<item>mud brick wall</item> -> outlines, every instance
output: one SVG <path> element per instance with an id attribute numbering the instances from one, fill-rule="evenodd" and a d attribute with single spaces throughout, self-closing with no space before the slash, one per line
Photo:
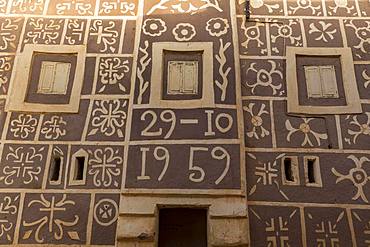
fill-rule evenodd
<path id="1" fill-rule="evenodd" d="M 152 197 L 154 202 L 160 195 L 162 204 L 166 204 L 166 198 L 181 198 L 181 205 L 190 206 L 225 199 L 232 207 L 223 203 L 210 221 L 215 234 L 209 240 L 213 246 L 370 246 L 370 2 L 366 0 L 250 0 L 225 1 L 221 0 L 163 0 L 159 1 L 141 0 L 0 0 L 0 245 L 68 244 L 95 246 L 154 246 L 156 229 L 148 232 L 152 239 L 133 243 L 131 239 L 119 238 L 122 224 L 132 224 L 124 216 L 126 198 L 132 208 L 144 208 L 140 196 Z M 357 85 L 363 112 L 358 114 L 308 116 L 287 114 L 287 50 L 289 46 L 308 48 L 351 48 Z M 83 79 L 78 113 L 29 112 L 5 110 L 16 71 L 15 64 L 27 45 L 85 45 Z M 198 96 L 192 99 L 171 97 L 168 101 L 161 99 L 162 73 L 162 55 L 168 51 L 201 50 L 203 59 L 200 79 L 202 86 Z M 320 166 L 321 186 L 307 186 L 303 164 L 306 157 L 317 157 Z M 71 184 L 71 169 L 76 153 L 87 156 L 86 177 L 84 184 Z M 295 186 L 283 182 L 283 160 L 286 156 L 298 158 L 299 181 Z M 61 158 L 61 176 L 59 182 L 51 181 L 51 163 L 56 156 Z M 228 222 L 245 237 L 216 238 L 229 234 Z M 245 213 L 224 213 L 238 203 L 247 209 Z M 128 218 L 146 218 L 147 214 L 128 213 Z M 44 104 L 43 98 L 33 97 L 32 102 Z M 250 19 L 246 15 L 246 5 L 249 1 Z M 241 221 L 250 226 L 244 228 Z"/>

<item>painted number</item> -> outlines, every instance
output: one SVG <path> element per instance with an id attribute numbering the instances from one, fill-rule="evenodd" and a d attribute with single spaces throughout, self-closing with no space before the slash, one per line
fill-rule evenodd
<path id="1" fill-rule="evenodd" d="M 206 110 L 205 112 L 207 120 L 207 129 L 204 133 L 205 136 L 216 136 L 216 130 L 219 132 L 224 134 L 228 132 L 232 129 L 234 121 L 232 115 L 227 113 L 223 113 L 215 114 L 215 110 Z M 158 129 L 155 129 L 155 125 L 158 124 L 158 114 L 151 110 L 146 110 L 141 116 L 141 120 L 144 121 L 149 120 L 149 122 L 145 129 L 141 131 L 141 136 L 151 137 L 155 137 L 162 136 L 165 132 L 162 127 L 158 127 Z M 177 118 L 175 112 L 171 110 L 164 110 L 159 116 L 160 121 L 167 124 L 171 124 L 167 132 L 164 136 L 164 139 L 169 139 L 172 135 L 176 127 L 177 122 Z M 198 119 L 190 119 L 190 123 L 198 123 Z M 189 119 L 180 119 L 180 123 L 187 122 L 185 121 Z"/>
<path id="2" fill-rule="evenodd" d="M 163 132 L 163 128 L 160 128 L 156 131 L 152 130 L 158 119 L 157 115 L 154 111 L 150 110 L 147 111 L 142 114 L 141 119 L 143 121 L 147 120 L 147 116 L 150 116 L 151 120 L 148 125 L 141 133 L 142 136 L 151 136 L 149 137 L 157 136 L 161 136 Z M 160 115 L 160 120 L 166 123 L 171 123 L 171 126 L 169 130 L 165 136 L 164 139 L 166 139 L 170 138 L 173 132 L 176 125 L 176 116 L 174 112 L 170 110 L 164 110 Z"/>
<path id="3" fill-rule="evenodd" d="M 188 179 L 192 182 L 196 183 L 200 183 L 204 181 L 206 176 L 206 172 L 201 166 L 201 164 L 196 164 L 195 159 L 196 153 L 203 152 L 210 152 L 209 148 L 205 147 L 190 147 L 188 169 L 190 172 Z M 213 160 L 225 160 L 225 167 L 223 171 L 220 175 L 215 182 L 216 185 L 220 184 L 224 179 L 228 173 L 230 169 L 230 164 L 231 160 L 230 155 L 225 148 L 218 146 L 213 148 L 210 153 Z M 169 167 L 170 163 L 170 154 L 167 148 L 159 146 L 154 148 L 153 153 L 154 158 L 158 161 L 163 162 L 163 167 L 161 172 L 157 180 L 162 181 Z M 144 147 L 140 148 L 141 154 L 141 171 L 140 176 L 137 177 L 138 180 L 149 180 L 152 178 L 148 175 L 146 175 L 146 169 L 147 153 L 150 152 L 150 148 Z"/>
<path id="4" fill-rule="evenodd" d="M 215 126 L 217 130 L 222 133 L 226 133 L 231 130 L 231 129 L 233 125 L 233 120 L 232 116 L 226 113 L 221 113 L 217 115 L 214 121 L 213 120 L 214 111 L 212 110 L 206 110 L 208 126 L 207 128 L 207 132 L 205 132 L 205 136 L 215 136 L 216 134 L 214 130 Z M 224 122 L 224 124 L 221 123 Z"/>
<path id="5" fill-rule="evenodd" d="M 154 157 L 157 161 L 164 161 L 163 169 L 162 170 L 158 178 L 158 181 L 161 181 L 166 173 L 169 166 L 170 158 L 170 157 L 168 149 L 159 146 L 155 148 L 153 153 Z M 146 175 L 146 166 L 147 154 L 150 150 L 149 148 L 145 148 L 141 147 L 140 150 L 142 154 L 141 165 L 141 175 L 136 178 L 139 180 L 150 180 L 151 178 L 150 176 Z"/>

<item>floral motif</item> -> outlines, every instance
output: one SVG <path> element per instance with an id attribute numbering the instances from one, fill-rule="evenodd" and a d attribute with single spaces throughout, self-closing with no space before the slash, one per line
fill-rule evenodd
<path id="1" fill-rule="evenodd" d="M 196 4 L 189 1 L 191 0 L 161 0 L 156 4 L 148 11 L 147 15 L 153 14 L 155 11 L 160 10 L 170 9 L 170 12 L 173 13 L 177 12 L 180 13 L 186 13 L 195 14 L 200 10 L 211 8 L 215 9 L 220 12 L 224 12 L 223 11 L 220 7 L 219 2 L 219 0 L 205 0 L 197 1 L 198 3 Z"/>
<path id="2" fill-rule="evenodd" d="M 8 75 L 11 70 L 12 65 L 11 64 L 12 59 L 10 58 L 12 57 L 0 57 L 0 88 L 5 94 L 6 92 L 6 86 L 9 82 L 9 75 Z"/>
<path id="3" fill-rule="evenodd" d="M 74 1 L 63 2 L 57 3 L 55 7 L 56 9 L 57 14 L 60 15 L 73 14 L 74 12 L 78 14 L 79 15 L 93 15 L 93 6 L 92 4 L 87 2 L 88 1 L 78 1 L 74 0 Z"/>
<path id="4" fill-rule="evenodd" d="M 95 37 L 96 41 L 95 41 L 97 45 L 102 46 L 100 50 L 100 52 L 115 52 L 117 48 L 116 45 L 119 41 L 119 33 L 116 29 L 116 22 L 112 21 L 103 22 L 103 20 L 95 20 L 92 24 L 90 28 L 90 35 L 91 37 Z"/>
<path id="5" fill-rule="evenodd" d="M 251 131 L 247 132 L 247 136 L 250 138 L 254 137 L 256 139 L 263 138 L 266 136 L 270 135 L 270 132 L 262 126 L 263 124 L 263 120 L 262 115 L 269 115 L 269 112 L 265 110 L 266 106 L 265 104 L 262 104 L 257 114 L 255 114 L 253 109 L 255 105 L 255 103 L 251 103 L 247 106 L 243 106 L 243 110 L 249 113 L 251 117 L 250 121 L 253 127 Z"/>
<path id="6" fill-rule="evenodd" d="M 366 46 L 364 45 L 370 46 L 370 21 L 364 21 L 364 24 L 366 24 L 366 26 L 358 27 L 353 23 L 353 19 L 348 22 L 350 23 L 345 25 L 348 27 L 350 27 L 355 30 L 355 34 L 359 41 L 357 45 L 356 45 L 353 47 L 362 50 L 360 51 L 366 54 L 370 52 L 365 48 Z M 359 56 L 361 59 L 361 56 L 357 54 L 355 55 Z"/>
<path id="7" fill-rule="evenodd" d="M 289 200 L 288 196 L 281 190 L 278 182 L 279 172 L 277 166 L 278 168 L 278 160 L 282 159 L 285 155 L 284 153 L 277 156 L 273 162 L 262 162 L 258 161 L 256 156 L 250 153 L 249 152 L 248 156 L 257 161 L 262 166 L 256 166 L 255 169 L 255 173 L 254 173 L 257 178 L 256 184 L 252 187 L 249 193 L 249 196 L 253 195 L 256 191 L 259 184 L 265 186 L 276 186 L 276 187 L 281 195 L 287 200 Z"/>
<path id="8" fill-rule="evenodd" d="M 323 21 L 319 21 L 320 27 L 318 27 L 314 24 L 316 23 L 311 23 L 309 27 L 310 27 L 309 34 L 318 33 L 319 33 L 319 36 L 314 39 L 318 41 L 321 40 L 325 42 L 328 42 L 334 39 L 334 34 L 338 32 L 337 31 L 335 28 L 332 28 L 332 30 L 328 30 L 333 26 L 331 23 L 326 23 Z"/>
<path id="9" fill-rule="evenodd" d="M 43 127 L 41 130 L 41 133 L 46 136 L 44 137 L 47 139 L 57 140 L 57 139 L 66 135 L 66 129 L 67 122 L 60 116 L 52 116 L 50 120 L 44 122 Z"/>
<path id="10" fill-rule="evenodd" d="M 245 37 L 247 37 L 247 40 L 242 43 L 241 45 L 246 48 L 248 48 L 249 43 L 253 41 L 254 41 L 257 43 L 257 47 L 260 47 L 264 45 L 264 42 L 261 41 L 261 32 L 260 27 L 264 27 L 264 24 L 256 22 L 254 25 L 247 27 L 247 19 L 244 15 L 243 17 L 243 21 L 241 25 L 241 28 L 244 32 Z"/>
<path id="11" fill-rule="evenodd" d="M 83 43 L 84 38 L 85 34 L 86 24 L 87 26 L 86 21 L 77 19 L 70 19 L 69 21 L 68 19 L 67 30 L 65 37 L 65 43 L 69 44 L 70 45 L 75 45 Z"/>
<path id="12" fill-rule="evenodd" d="M 40 162 L 44 159 L 42 153 L 45 149 L 44 147 L 37 149 L 33 147 L 27 148 L 23 147 L 19 147 L 15 149 L 10 146 L 9 148 L 9 152 L 6 156 L 6 161 L 11 162 L 11 165 L 5 165 L 2 171 L 4 175 L 0 177 L 0 181 L 4 181 L 5 185 L 12 185 L 15 179 L 22 178 L 22 183 L 26 185 L 31 184 L 34 180 L 36 181 L 40 180 L 38 176 L 41 172 Z"/>
<path id="13" fill-rule="evenodd" d="M 121 60 L 120 58 L 114 57 L 116 58 L 102 58 L 100 59 L 99 70 L 99 75 L 101 78 L 101 83 L 104 85 L 97 91 L 100 93 L 104 91 L 106 87 L 110 85 L 114 85 L 118 84 L 119 89 L 123 92 L 127 91 L 126 87 L 123 85 L 121 80 L 125 77 L 125 73 L 127 73 L 130 71 L 130 67 L 128 66 L 129 62 L 128 60 Z"/>
<path id="14" fill-rule="evenodd" d="M 219 37 L 226 34 L 228 31 L 229 27 L 230 27 L 227 19 L 219 18 L 212 18 L 207 22 L 206 29 L 210 35 L 215 37 Z"/>
<path id="15" fill-rule="evenodd" d="M 350 129 L 348 129 L 348 134 L 352 136 L 353 138 L 353 143 L 356 144 L 357 139 L 360 135 L 369 136 L 370 138 L 370 112 L 366 112 L 367 119 L 366 123 L 360 123 L 359 119 L 358 121 L 358 116 L 354 116 L 352 119 L 352 120 L 349 125 L 354 127 L 355 129 L 356 130 Z M 346 118 L 349 119 L 350 115 Z"/>
<path id="16" fill-rule="evenodd" d="M 134 16 L 135 14 L 136 4 L 134 3 L 129 3 L 128 1 L 120 0 L 111 1 L 103 0 L 101 3 L 101 5 L 99 13 L 100 14 L 106 15 L 113 14 L 118 11 L 119 14 L 122 15 L 129 15 Z"/>
<path id="17" fill-rule="evenodd" d="M 30 18 L 28 24 L 28 26 L 32 28 L 32 29 L 25 34 L 25 38 L 24 41 L 26 43 L 31 43 L 35 44 L 39 43 L 52 44 L 57 44 L 59 39 L 61 35 L 61 31 L 63 27 L 63 24 L 64 20 L 51 19 L 35 18 Z"/>
<path id="18" fill-rule="evenodd" d="M 104 100 L 100 101 L 95 101 L 95 108 L 92 113 L 92 119 L 91 123 L 93 128 L 87 136 L 94 135 L 99 131 L 106 136 L 112 136 L 116 134 L 120 137 L 124 137 L 122 129 L 126 122 L 127 115 L 123 108 L 125 108 L 127 104 L 127 101 L 122 102 L 119 100 Z"/>
<path id="19" fill-rule="evenodd" d="M 332 173 L 336 176 L 338 177 L 336 181 L 336 185 L 337 184 L 345 180 L 347 180 L 351 181 L 356 188 L 357 192 L 352 199 L 352 200 L 356 200 L 360 198 L 364 201 L 364 202 L 369 203 L 369 202 L 364 192 L 364 188 L 370 180 L 370 174 L 369 176 L 363 167 L 363 166 L 366 162 L 370 162 L 370 160 L 366 157 L 362 157 L 359 159 L 353 155 L 346 157 L 354 162 L 355 166 L 355 167 L 349 170 L 348 174 L 345 175 L 340 173 L 334 168 L 332 168 Z"/>
<path id="20" fill-rule="evenodd" d="M 114 150 L 113 148 L 109 147 L 104 149 L 97 149 L 93 152 L 89 151 L 92 158 L 89 161 L 89 174 L 93 176 L 93 182 L 95 186 L 100 187 L 102 186 L 107 187 L 111 186 L 113 184 L 114 187 L 118 187 L 119 185 L 117 180 L 119 175 L 120 175 L 121 171 L 119 167 L 123 164 L 123 160 L 120 154 L 118 149 Z"/>
<path id="21" fill-rule="evenodd" d="M 21 20 L 22 19 L 15 19 L 17 20 L 3 18 L 0 22 L 0 49 L 1 51 L 5 51 L 10 49 L 14 49 L 16 48 L 16 44 L 17 36 L 15 31 L 19 31 L 19 24 Z"/>
<path id="22" fill-rule="evenodd" d="M 167 27 L 165 22 L 161 19 L 146 19 L 144 22 L 143 26 L 143 30 L 144 34 L 149 35 L 147 36 L 157 37 L 161 36 L 163 33 L 167 31 Z"/>
<path id="23" fill-rule="evenodd" d="M 53 233 L 52 235 L 55 240 L 59 240 L 63 239 L 65 230 L 64 227 L 69 227 L 77 225 L 79 221 L 80 217 L 71 213 L 73 220 L 69 221 L 63 220 L 60 216 L 60 212 L 67 211 L 68 207 L 73 206 L 77 203 L 71 200 L 67 200 L 67 195 L 63 193 L 63 197 L 58 201 L 57 196 L 52 195 L 49 201 L 42 193 L 40 196 L 40 200 L 33 200 L 28 203 L 26 207 L 36 209 L 45 216 L 41 217 L 43 218 L 29 222 L 25 220 L 23 222 L 24 227 L 35 227 L 37 228 L 26 231 L 22 237 L 22 239 L 29 239 L 32 234 L 35 233 L 35 239 L 37 243 L 44 243 L 46 239 L 42 234 L 45 230 L 44 231 L 45 226 L 47 230 L 46 232 Z M 79 234 L 75 231 L 66 231 L 69 238 L 73 240 L 80 240 Z"/>
<path id="24" fill-rule="evenodd" d="M 256 65 L 257 63 L 254 62 L 250 64 L 250 65 L 246 72 L 247 76 L 247 80 L 245 83 L 251 90 L 252 94 L 255 94 L 255 90 L 258 86 L 263 87 L 268 87 L 272 89 L 273 96 L 274 94 L 275 96 L 282 87 L 282 84 L 280 83 L 276 85 L 273 83 L 277 81 L 278 80 L 273 80 L 273 76 L 275 75 L 279 77 L 281 79 L 283 79 L 283 73 L 279 70 L 277 68 L 277 63 L 274 61 L 270 60 L 268 61 L 271 66 L 270 70 L 262 69 L 257 70 Z M 252 80 L 252 78 L 255 78 L 256 76 L 256 81 Z"/>
<path id="25" fill-rule="evenodd" d="M 8 3 L 7 0 L 0 0 L 0 12 L 6 12 L 6 8 Z"/>
<path id="26" fill-rule="evenodd" d="M 12 6 L 14 12 L 18 12 L 23 13 L 27 12 L 30 13 L 35 13 L 37 14 L 42 12 L 44 4 L 44 0 L 16 0 L 18 1 L 13 1 Z M 14 8 L 15 7 L 17 8 Z"/>
<path id="27" fill-rule="evenodd" d="M 343 10 L 344 8 L 349 15 L 351 12 L 351 11 L 355 10 L 355 6 L 349 6 L 348 1 L 349 0 L 334 0 L 334 2 L 335 6 L 329 6 L 329 9 L 333 11 L 335 13 L 337 13 L 338 9 L 342 8 Z M 332 15 L 332 13 L 330 12 L 327 14 Z M 355 16 L 355 13 L 354 14 Z"/>
<path id="28" fill-rule="evenodd" d="M 295 133 L 303 133 L 304 135 L 304 139 L 301 145 L 302 146 L 309 144 L 310 146 L 314 146 L 314 145 L 311 140 L 312 136 L 316 141 L 319 146 L 321 145 L 321 139 L 326 140 L 329 136 L 325 133 L 318 133 L 312 130 L 309 124 L 312 120 L 315 120 L 312 118 L 302 118 L 303 122 L 300 124 L 298 128 L 293 127 L 290 121 L 291 120 L 286 120 L 285 125 L 286 128 L 289 132 L 287 136 L 287 141 L 290 142 L 291 140 L 291 136 Z"/>
<path id="29" fill-rule="evenodd" d="M 366 88 L 370 85 L 370 75 L 367 75 L 367 71 L 365 70 L 363 70 L 362 75 L 365 80 L 364 85 L 365 89 Z"/>
<path id="30" fill-rule="evenodd" d="M 12 230 L 15 225 L 9 218 L 12 217 L 16 216 L 17 212 L 18 212 L 17 205 L 17 200 L 18 202 L 20 196 L 18 195 L 15 197 L 5 196 L 1 202 L 0 203 L 0 214 L 4 215 L 5 217 L 2 216 L 2 218 L 0 222 L 0 239 L 4 236 L 10 243 L 12 240 Z"/>
<path id="31" fill-rule="evenodd" d="M 27 114 L 19 114 L 17 118 L 11 121 L 10 126 L 10 131 L 13 133 L 14 137 L 19 137 L 23 139 L 27 138 L 28 136 L 36 130 L 36 125 L 37 127 L 38 120 L 31 115 Z"/>
<path id="32" fill-rule="evenodd" d="M 196 36 L 196 31 L 194 26 L 189 23 L 180 23 L 176 25 L 176 26 L 172 31 L 172 32 L 174 36 L 177 41 L 189 41 L 194 38 L 195 34 Z"/>
<path id="33" fill-rule="evenodd" d="M 279 23 L 275 23 L 270 25 L 272 27 L 271 32 L 271 39 L 273 47 L 272 49 L 275 53 L 279 53 L 280 52 L 278 48 L 275 43 L 279 40 L 287 45 L 288 44 L 292 46 L 302 46 L 302 36 L 299 31 L 295 33 L 293 30 L 293 27 L 299 28 L 300 24 L 299 25 L 299 20 L 295 19 L 289 19 L 288 22 L 283 24 Z"/>
<path id="34" fill-rule="evenodd" d="M 321 14 L 321 11 L 319 11 L 321 8 L 320 3 L 318 6 L 314 6 L 312 2 L 312 0 L 298 0 L 296 1 L 297 5 L 296 7 L 292 7 L 292 6 L 289 7 L 290 9 L 289 13 L 291 14 L 295 14 L 297 11 L 301 9 L 306 10 L 311 10 L 311 14 L 315 15 L 318 14 L 318 15 Z"/>
<path id="35" fill-rule="evenodd" d="M 274 4 L 270 4 L 263 1 L 265 0 L 250 0 L 250 6 L 255 9 L 262 8 L 260 7 L 265 7 L 267 8 L 269 13 L 273 13 L 274 11 L 275 10 L 280 8 L 280 5 L 278 3 Z M 247 0 L 239 0 L 239 4 L 241 4 L 247 2 Z"/>

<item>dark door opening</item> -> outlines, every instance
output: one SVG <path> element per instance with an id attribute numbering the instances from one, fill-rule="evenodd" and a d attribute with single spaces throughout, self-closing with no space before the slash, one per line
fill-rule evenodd
<path id="1" fill-rule="evenodd" d="M 159 247 L 207 247 L 207 209 L 181 208 L 164 208 L 159 210 Z"/>

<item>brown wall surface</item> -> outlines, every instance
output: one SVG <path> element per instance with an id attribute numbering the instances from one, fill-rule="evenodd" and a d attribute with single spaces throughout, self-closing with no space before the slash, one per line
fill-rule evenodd
<path id="1" fill-rule="evenodd" d="M 250 0 L 250 18 L 246 17 L 246 0 L 190 0 L 186 1 L 172 0 L 0 0 L 0 244 L 14 246 L 22 243 L 31 246 L 47 244 L 123 246 L 155 246 L 158 234 L 156 207 L 165 205 L 208 208 L 209 246 L 345 246 L 370 247 L 370 0 Z M 287 113 L 287 46 L 307 48 L 351 48 L 358 92 L 362 107 L 362 114 L 295 115 Z M 21 57 L 28 45 L 50 45 L 85 46 L 84 71 L 72 71 L 83 76 L 78 113 L 55 113 L 49 108 L 35 112 L 5 110 L 6 105 L 17 92 L 15 76 L 25 64 Z M 165 51 L 201 51 L 202 59 L 199 79 L 202 84 L 199 96 L 162 99 L 164 61 L 160 52 Z M 65 104 L 71 97 L 71 79 L 66 95 L 41 97 L 37 95 L 36 76 L 24 85 L 31 90 L 25 99 L 28 103 Z M 321 186 L 306 186 L 304 160 L 314 156 L 319 162 Z M 76 154 L 86 156 L 86 178 L 83 184 L 71 184 L 71 168 Z M 283 161 L 286 156 L 298 158 L 298 181 L 295 185 L 284 183 Z M 53 157 L 61 157 L 61 177 L 59 182 L 50 181 Z M 241 221 L 250 226 L 243 229 Z"/>

